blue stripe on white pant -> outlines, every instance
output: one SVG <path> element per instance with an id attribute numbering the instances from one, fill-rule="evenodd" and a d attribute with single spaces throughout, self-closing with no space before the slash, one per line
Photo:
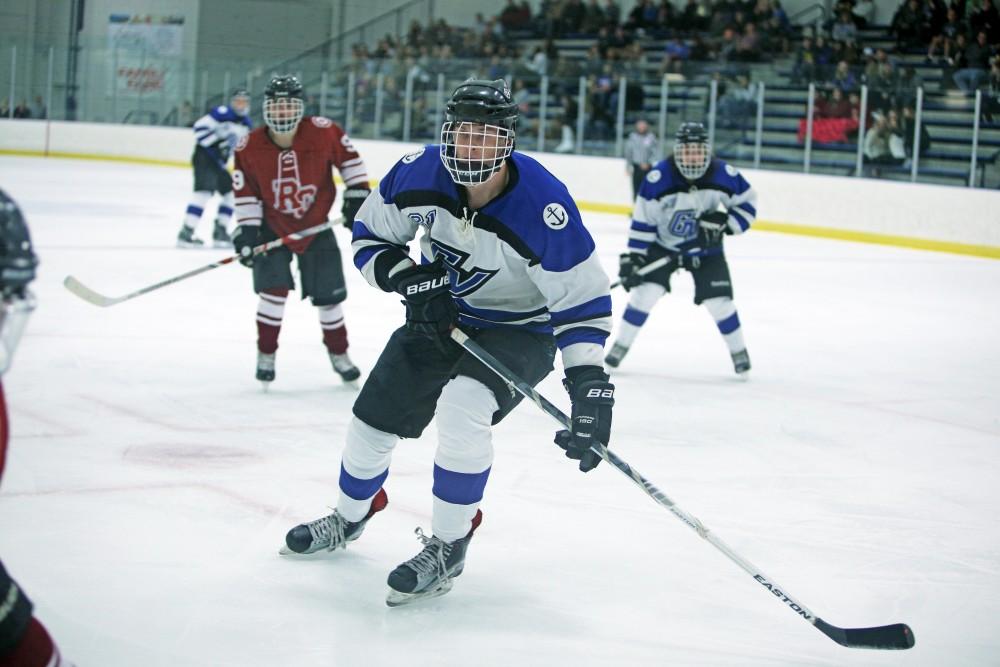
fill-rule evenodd
<path id="1" fill-rule="evenodd" d="M 438 401 L 435 419 L 439 435 L 439 442 L 435 455 L 432 529 L 434 535 L 447 542 L 464 537 L 471 529 L 471 524 L 483 495 L 494 457 L 491 429 L 492 416 L 498 407 L 493 391 L 477 380 L 459 375 L 445 386 Z"/>
<path id="2" fill-rule="evenodd" d="M 744 350 L 746 346 L 743 338 L 741 326 L 737 311 L 733 300 L 728 297 L 717 297 L 705 300 L 703 304 L 712 316 L 731 353 Z"/>

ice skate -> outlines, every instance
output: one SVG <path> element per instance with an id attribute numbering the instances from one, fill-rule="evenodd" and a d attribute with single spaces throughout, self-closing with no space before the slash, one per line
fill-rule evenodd
<path id="1" fill-rule="evenodd" d="M 308 523 L 296 526 L 287 533 L 284 546 L 278 552 L 283 555 L 311 554 L 324 549 L 330 551 L 346 548 L 347 543 L 354 541 L 361 535 L 368 520 L 376 513 L 384 509 L 388 504 L 387 493 L 381 488 L 373 498 L 369 511 L 361 521 L 351 522 L 345 520 L 336 509 L 332 514 Z"/>
<path id="2" fill-rule="evenodd" d="M 357 380 L 360 376 L 361 372 L 353 363 L 346 352 L 342 354 L 329 353 L 329 357 L 334 370 L 342 379 L 345 382 L 351 382 Z"/>
<path id="3" fill-rule="evenodd" d="M 734 369 L 738 376 L 744 379 L 751 368 L 751 363 L 746 349 L 731 353 Z"/>
<path id="4" fill-rule="evenodd" d="M 477 510 L 469 533 L 464 537 L 449 543 L 444 542 L 435 536 L 427 537 L 419 527 L 415 531 L 424 547 L 419 554 L 394 569 L 388 577 L 389 590 L 385 603 L 391 607 L 401 606 L 443 595 L 450 591 L 453 585 L 453 579 L 463 573 L 466 550 L 474 532 L 482 520 L 482 512 Z"/>
<path id="5" fill-rule="evenodd" d="M 256 379 L 262 383 L 265 391 L 266 391 L 270 382 L 274 381 L 275 377 L 275 354 L 267 354 L 262 352 L 258 352 L 256 372 Z"/>
<path id="6" fill-rule="evenodd" d="M 605 364 L 610 367 L 614 368 L 618 367 L 621 362 L 628 351 L 629 347 L 623 344 L 615 343 L 610 351 L 605 358 Z"/>
<path id="7" fill-rule="evenodd" d="M 232 248 L 233 244 L 231 239 L 224 226 L 216 221 L 213 232 L 213 246 L 217 248 Z"/>
<path id="8" fill-rule="evenodd" d="M 182 226 L 177 238 L 177 247 L 182 248 L 199 248 L 204 247 L 204 241 L 194 235 L 194 230 L 186 226 Z"/>

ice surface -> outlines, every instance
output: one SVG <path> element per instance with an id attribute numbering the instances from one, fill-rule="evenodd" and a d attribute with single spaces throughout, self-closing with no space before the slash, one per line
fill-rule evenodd
<path id="1" fill-rule="evenodd" d="M 494 431 L 497 456 L 483 506 L 486 520 L 470 546 L 466 570 L 450 594 L 420 606 L 390 610 L 384 604 L 385 576 L 418 551 L 414 527 L 428 528 L 434 431 L 399 445 L 387 486 L 391 504 L 348 551 L 296 561 L 276 555 L 287 528 L 325 513 L 335 502 L 339 455 L 355 391 L 342 385 L 329 366 L 313 307 L 290 299 L 278 353 L 277 380 L 266 395 L 254 380 L 256 302 L 247 270 L 235 264 L 103 310 L 75 298 L 60 285 L 67 273 L 114 297 L 225 256 L 221 250 L 177 250 L 173 246 L 191 183 L 183 169 L 50 159 L 0 157 L 0 183 L 25 210 L 42 261 L 35 287 L 40 304 L 4 383 L 12 418 L 11 456 L 0 496 L 0 554 L 67 655 L 81 667 L 315 665 L 995 665 L 1000 658 L 1000 470 L 1000 297 L 1000 261 L 755 232 L 727 241 L 736 297 L 754 367 L 748 383 L 736 380 L 724 345 L 707 312 L 691 305 L 692 282 L 683 274 L 655 311 L 614 379 L 618 387 L 612 447 L 623 458 L 826 621 L 846 627 L 909 622 L 917 647 L 902 653 L 851 651 L 829 641 L 611 467 L 582 476 L 551 442 L 552 422 L 532 405 L 524 404 Z M 346 313 L 353 359 L 370 370 L 390 331 L 403 320 L 398 298 L 374 290 L 351 268 Z M 585 213 L 609 273 L 614 273 L 629 225 L 623 217 Z M 567 408 L 558 369 L 539 388 L 549 399 Z M 627 295 L 615 293 L 616 321 Z"/>

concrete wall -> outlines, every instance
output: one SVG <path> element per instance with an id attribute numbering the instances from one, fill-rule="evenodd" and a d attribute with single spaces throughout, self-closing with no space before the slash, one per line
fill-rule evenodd
<path id="1" fill-rule="evenodd" d="M 1000 258 L 1000 191 L 757 170 L 744 170 L 744 174 L 759 193 L 757 228 L 926 248 Z M 45 154 L 166 163 L 187 167 L 193 144 L 191 131 L 184 129 L 81 123 L 0 120 L 0 153 Z M 622 160 L 599 157 L 582 157 L 544 153 L 532 155 L 567 184 L 583 211 L 605 211 L 627 215 L 630 200 L 630 187 Z M 419 145 L 355 139 L 374 179 L 388 170 L 402 155 Z"/>

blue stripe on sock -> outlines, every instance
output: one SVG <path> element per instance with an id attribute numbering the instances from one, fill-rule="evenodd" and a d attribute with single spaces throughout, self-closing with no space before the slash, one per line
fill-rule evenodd
<path id="1" fill-rule="evenodd" d="M 738 317 L 738 313 L 735 312 L 730 316 L 716 323 L 721 333 L 725 335 L 733 332 L 740 328 L 740 322 Z"/>
<path id="2" fill-rule="evenodd" d="M 218 215 L 231 216 L 233 212 L 233 208 L 225 205 L 220 205 L 218 208 Z"/>
<path id="3" fill-rule="evenodd" d="M 187 207 L 186 213 L 192 215 L 201 216 L 203 212 L 203 208 L 192 204 Z"/>
<path id="4" fill-rule="evenodd" d="M 373 497 L 383 485 L 388 475 L 388 470 L 371 479 L 359 479 L 349 474 L 342 465 L 340 474 L 339 485 L 340 490 L 349 497 L 355 500 L 364 500 Z"/>
<path id="5" fill-rule="evenodd" d="M 630 306 L 628 306 L 623 316 L 624 321 L 635 326 L 643 326 L 649 316 L 648 312 L 641 311 Z"/>
<path id="6" fill-rule="evenodd" d="M 477 503 L 482 499 L 484 490 L 490 472 L 490 468 L 480 473 L 461 473 L 447 470 L 435 464 L 433 475 L 434 479 L 433 490 L 433 495 L 446 502 L 462 505 Z"/>

